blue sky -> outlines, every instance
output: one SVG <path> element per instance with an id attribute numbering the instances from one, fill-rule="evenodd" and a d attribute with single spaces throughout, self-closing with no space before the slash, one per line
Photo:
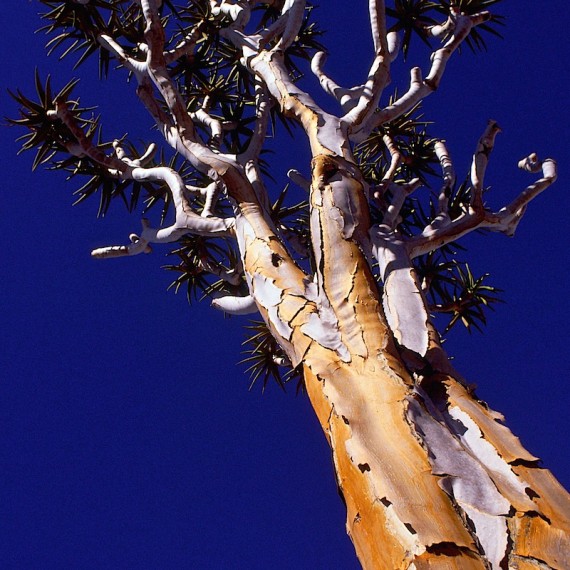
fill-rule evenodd
<path id="1" fill-rule="evenodd" d="M 92 248 L 122 241 L 139 227 L 138 216 L 129 216 L 120 205 L 98 221 L 96 200 L 71 208 L 73 185 L 48 172 L 30 173 L 31 155 L 16 156 L 16 130 L 1 128 L 3 183 L 0 204 L 5 229 L 1 267 L 0 450 L 0 567 L 7 569 L 66 568 L 333 569 L 358 568 L 350 542 L 344 532 L 344 511 L 336 490 L 328 447 L 306 399 L 271 386 L 262 397 L 260 390 L 246 391 L 249 383 L 240 366 L 241 320 L 225 318 L 205 304 L 188 307 L 184 296 L 165 292 L 171 276 L 159 268 L 169 262 L 159 246 L 151 256 L 101 262 L 88 257 Z M 541 12 L 528 0 L 502 2 L 496 11 L 507 16 L 504 41 L 489 39 L 489 52 L 474 56 L 467 50 L 450 64 L 440 90 L 425 103 L 426 114 L 437 122 L 432 132 L 447 140 L 459 174 L 467 170 L 475 144 L 490 117 L 503 126 L 488 170 L 489 202 L 499 208 L 534 179 L 516 168 L 517 161 L 532 151 L 558 159 L 559 181 L 531 205 L 513 240 L 497 234 L 469 237 L 467 259 L 479 272 L 488 271 L 506 301 L 491 315 L 484 335 L 456 330 L 446 345 L 460 372 L 479 386 L 478 395 L 506 416 L 507 424 L 566 486 L 570 487 L 567 342 L 570 304 L 567 292 L 569 239 L 567 235 L 569 119 L 565 1 L 551 0 Z M 6 86 L 32 93 L 34 66 L 62 87 L 72 75 L 67 66 L 43 55 L 44 38 L 34 34 L 38 2 L 25 2 L 9 14 L 0 40 L 3 68 L 0 93 L 3 115 L 13 115 L 16 107 L 6 94 Z M 370 59 L 366 7 L 337 1 L 322 7 L 324 27 L 331 30 L 328 66 L 341 80 L 363 75 Z M 148 127 L 129 88 L 108 86 L 86 77 L 77 90 L 86 105 L 107 99 L 108 137 Z M 308 172 L 301 150 L 278 162 Z M 409 78 L 400 65 L 392 80 L 403 87 Z M 335 17 L 346 29 L 335 31 Z M 411 62 L 426 65 L 425 57 Z"/>

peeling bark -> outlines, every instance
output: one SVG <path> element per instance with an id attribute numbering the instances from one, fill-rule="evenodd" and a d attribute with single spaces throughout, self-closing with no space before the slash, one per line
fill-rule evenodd
<path id="1" fill-rule="evenodd" d="M 313 366 L 312 351 L 305 358 L 305 378 L 308 392 L 332 450 L 338 485 L 347 507 L 347 530 L 354 543 L 363 568 L 541 568 L 564 569 L 570 565 L 569 496 L 520 444 L 507 428 L 497 422 L 492 413 L 470 395 L 465 402 L 471 422 L 459 423 L 457 392 L 466 398 L 467 390 L 456 381 L 448 378 L 437 384 L 436 399 L 416 389 L 404 370 L 399 377 L 394 370 L 394 361 L 374 358 L 348 364 L 339 363 L 315 375 L 314 370 L 324 365 L 318 355 Z M 541 567 L 533 561 L 539 551 Z M 439 391 L 446 384 L 451 395 Z M 492 443 L 498 440 L 504 443 L 497 448 Z"/>
<path id="2" fill-rule="evenodd" d="M 528 566 L 540 551 L 544 568 L 570 568 L 568 495 L 538 466 L 537 460 L 500 421 L 501 417 L 478 401 L 457 377 L 440 369 L 426 354 L 437 345 L 421 293 L 406 255 L 388 239 L 376 243 L 392 253 L 391 262 L 381 263 L 385 289 L 409 301 L 411 295 L 417 295 L 419 309 L 400 327 L 386 321 L 367 260 L 370 247 L 366 214 L 359 210 L 363 187 L 349 163 L 327 155 L 314 157 L 311 191 L 311 227 L 317 263 L 318 299 L 326 299 L 337 321 L 327 326 L 337 329 L 351 356 L 350 360 L 320 343 L 310 343 L 303 359 L 307 391 L 331 447 L 338 485 L 347 507 L 347 529 L 364 568 L 476 568 L 496 570 Z M 414 378 L 402 350 L 415 350 L 428 367 Z M 406 336 L 405 331 L 422 335 L 421 346 Z M 405 295 L 399 290 L 409 282 Z M 350 200 L 342 194 L 350 191 Z"/>
<path id="3" fill-rule="evenodd" d="M 117 143 L 114 156 L 108 156 L 83 133 L 62 101 L 48 117 L 65 123 L 71 135 L 67 150 L 88 157 L 117 177 L 166 182 L 177 212 L 174 225 L 154 231 L 144 221 L 142 236 L 131 235 L 131 245 L 97 249 L 94 256 L 113 257 L 151 251 L 148 243 L 171 241 L 186 233 L 234 237 L 241 257 L 240 270 L 209 267 L 201 268 L 236 284 L 245 281 L 249 292 L 242 297 L 225 296 L 213 301 L 213 306 L 236 315 L 258 311 L 294 367 L 302 362 L 307 392 L 331 448 L 338 486 L 347 508 L 346 527 L 364 569 L 554 569 L 570 569 L 570 496 L 501 422 L 502 417 L 480 402 L 451 367 L 442 349 L 411 260 L 483 227 L 512 235 L 531 200 L 556 180 L 556 165 L 550 158 L 540 162 L 534 153 L 518 165 L 525 170 L 543 174 L 507 206 L 494 213 L 485 208 L 482 198 L 484 175 L 498 129 L 491 121 L 477 145 L 471 170 L 472 200 L 460 215 L 451 220 L 448 203 L 456 175 L 444 142 L 434 144 L 444 177 L 435 219 L 416 236 L 403 236 L 397 227 L 404 199 L 420 185 L 418 179 L 396 184 L 396 173 L 402 159 L 395 142 L 386 134 L 383 139 L 392 161 L 378 189 L 392 196 L 382 223 L 371 228 L 366 181 L 353 160 L 351 144 L 364 139 L 372 129 L 400 116 L 438 88 L 448 61 L 474 27 L 490 19 L 489 12 L 466 15 L 453 2 L 446 22 L 428 28 L 426 34 L 443 39 L 443 45 L 433 52 L 428 76 L 423 80 L 419 67 L 411 70 L 410 89 L 385 108 L 376 109 L 390 76 L 390 65 L 397 53 L 396 36 L 386 30 L 384 1 L 368 1 L 375 56 L 364 84 L 345 89 L 323 72 L 324 53 L 315 54 L 311 67 L 323 88 L 341 107 L 342 117 L 324 111 L 290 76 L 283 58 L 299 31 L 305 11 L 305 0 L 285 0 L 274 23 L 250 36 L 245 31 L 254 2 L 210 0 L 212 17 L 223 20 L 220 35 L 240 50 L 242 65 L 252 74 L 256 87 L 255 127 L 248 148 L 237 156 L 221 152 L 226 123 L 211 116 L 207 97 L 197 111 L 191 113 L 168 68 L 178 58 L 192 52 L 202 33 L 200 23 L 177 45 L 166 52 L 159 0 L 139 0 L 145 22 L 143 61 L 132 58 L 113 38 L 102 34 L 97 41 L 135 75 L 138 95 L 167 141 L 208 178 L 205 188 L 190 188 L 207 196 L 202 214 L 193 211 L 186 199 L 184 180 L 170 168 L 145 166 L 150 151 L 137 160 L 128 159 Z M 270 216 L 270 203 L 258 164 L 272 104 L 301 125 L 309 141 L 312 154 L 310 185 L 297 171 L 290 171 L 291 178 L 310 192 L 310 230 L 315 269 L 311 276 L 298 267 Z M 221 219 L 211 216 L 216 201 L 222 192 L 231 203 L 236 218 Z M 201 140 L 194 123 L 209 129 L 210 141 Z M 374 258 L 379 263 L 382 291 L 373 274 Z"/>

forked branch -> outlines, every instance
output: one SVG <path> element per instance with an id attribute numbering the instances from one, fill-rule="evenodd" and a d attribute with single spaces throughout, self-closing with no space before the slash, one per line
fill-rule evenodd
<path id="1" fill-rule="evenodd" d="M 431 66 L 427 76 L 424 80 L 419 66 L 411 69 L 410 85 L 408 91 L 388 106 L 368 115 L 367 120 L 362 123 L 362 127 L 353 131 L 351 139 L 357 142 L 362 142 L 374 128 L 398 118 L 427 96 L 437 90 L 444 74 L 447 63 L 452 55 L 459 47 L 469 34 L 472 28 L 485 22 L 491 18 L 491 14 L 486 11 L 471 15 L 462 13 L 458 7 L 451 6 L 448 20 L 443 24 L 427 28 L 428 35 L 438 38 L 446 34 L 450 35 L 442 47 L 436 50 L 431 57 Z"/>
<path id="2" fill-rule="evenodd" d="M 483 201 L 484 179 L 490 153 L 493 147 L 495 138 L 500 129 L 494 121 L 490 121 L 479 141 L 473 158 L 471 170 L 471 191 L 470 202 L 459 216 L 453 219 L 444 209 L 448 204 L 450 183 L 454 176 L 450 160 L 440 142 L 438 153 L 443 170 L 445 182 L 439 197 L 439 211 L 434 222 L 429 225 L 418 235 L 407 239 L 407 248 L 411 258 L 430 252 L 458 239 L 464 235 L 478 229 L 483 229 L 513 235 L 530 202 L 553 183 L 558 175 L 555 160 L 548 158 L 541 162 L 534 153 L 519 162 L 519 168 L 531 173 L 542 172 L 542 177 L 524 190 L 509 204 L 497 212 L 493 212 L 486 208 Z"/>
<path id="3" fill-rule="evenodd" d="M 399 49 L 398 35 L 394 32 L 386 33 L 386 27 L 385 4 L 383 0 L 369 0 L 369 12 L 374 50 L 374 58 L 365 83 L 351 88 L 344 88 L 337 84 L 323 69 L 326 56 L 325 52 L 317 52 L 311 62 L 311 70 L 318 79 L 325 92 L 335 98 L 339 103 L 344 113 L 342 120 L 349 133 L 353 134 L 357 132 L 375 110 L 383 90 L 390 80 L 389 72 L 390 64 L 396 57 Z"/>
<path id="4" fill-rule="evenodd" d="M 135 161 L 128 158 L 116 140 L 114 146 L 117 157 L 129 167 L 121 176 L 140 182 L 152 181 L 165 183 L 169 188 L 175 208 L 175 222 L 170 226 L 158 229 L 150 227 L 148 220 L 143 219 L 142 223 L 143 229 L 140 236 L 134 234 L 130 235 L 131 244 L 124 246 L 112 246 L 100 248 L 92 251 L 92 256 L 98 258 L 104 258 L 136 255 L 142 253 L 150 253 L 149 243 L 168 243 L 176 241 L 185 234 L 191 233 L 197 235 L 220 237 L 234 235 L 234 219 L 201 216 L 193 211 L 185 195 L 186 187 L 180 175 L 173 169 L 161 166 L 144 168 L 140 164 L 141 160 Z M 208 268 L 202 268 L 211 273 L 217 273 Z"/>

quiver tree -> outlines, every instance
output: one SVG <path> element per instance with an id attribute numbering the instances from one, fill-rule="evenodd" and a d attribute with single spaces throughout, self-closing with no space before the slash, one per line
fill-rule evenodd
<path id="1" fill-rule="evenodd" d="M 518 163 L 529 175 L 531 184 L 497 212 L 485 205 L 485 173 L 500 127 L 491 120 L 476 144 L 468 178 L 459 182 L 445 142 L 430 135 L 419 106 L 442 83 L 447 62 L 463 45 L 477 50 L 501 20 L 486 10 L 499 0 L 468 0 L 457 2 L 368 2 L 373 48 L 368 76 L 353 88 L 339 85 L 325 70 L 325 54 L 312 6 L 303 1 L 195 1 L 180 6 L 165 0 L 116 1 L 86 0 L 60 2 L 42 1 L 49 48 L 77 55 L 79 63 L 93 55 L 99 58 L 101 75 L 122 74 L 130 80 L 165 144 L 161 153 L 154 142 L 140 149 L 125 137 L 106 140 L 98 117 L 74 97 L 74 80 L 55 94 L 49 81 L 36 77 L 37 99 L 17 93 L 21 116 L 11 121 L 30 130 L 23 138 L 23 149 L 37 149 L 34 165 L 45 164 L 83 178 L 78 201 L 99 194 L 101 215 L 119 198 L 134 212 L 145 192 L 145 210 L 162 206 L 159 228 L 143 218 L 141 233 L 131 235 L 129 244 L 98 248 L 91 253 L 97 259 L 150 253 L 152 244 L 174 243 L 176 287 L 186 286 L 190 297 L 204 295 L 227 314 L 259 314 L 250 331 L 248 362 L 254 379 L 285 381 L 294 377 L 308 395 L 330 445 L 339 489 L 347 507 L 347 529 L 364 568 L 570 568 L 570 504 L 567 494 L 455 371 L 442 347 L 439 326 L 447 330 L 459 322 L 473 328 L 485 323 L 485 308 L 497 301 L 497 291 L 454 257 L 457 240 L 471 232 L 485 230 L 512 235 L 531 201 L 556 179 L 556 162 L 531 154 Z M 290 165 L 290 185 L 274 193 L 265 152 L 268 134 L 296 128 L 295 139 L 308 141 L 311 163 Z M 405 58 L 416 36 L 431 49 L 426 69 L 412 66 L 408 88 L 402 93 L 389 88 L 391 68 L 400 51 Z M 310 69 L 337 110 L 326 111 L 323 93 L 309 92 L 301 78 L 310 60 Z M 293 191 L 303 196 L 291 205 Z"/>

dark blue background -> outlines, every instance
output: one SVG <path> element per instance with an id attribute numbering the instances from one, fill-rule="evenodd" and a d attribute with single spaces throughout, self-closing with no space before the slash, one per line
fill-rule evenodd
<path id="1" fill-rule="evenodd" d="M 205 304 L 188 307 L 184 296 L 165 292 L 171 276 L 159 268 L 168 262 L 159 246 L 151 256 L 101 262 L 89 258 L 90 248 L 124 242 L 129 232 L 139 230 L 138 216 L 128 217 L 119 203 L 104 220 L 95 220 L 96 200 L 71 209 L 71 193 L 77 186 L 47 172 L 30 173 L 31 155 L 16 156 L 15 130 L 2 128 L 2 216 L 0 408 L 0 567 L 4 569 L 141 569 L 145 568 L 248 569 L 349 569 L 358 567 L 344 528 L 344 511 L 336 490 L 328 449 L 306 398 L 282 393 L 274 385 L 262 396 L 259 390 L 247 391 L 248 380 L 236 363 L 240 358 L 241 320 L 225 318 Z M 469 260 L 478 272 L 490 271 L 493 283 L 505 290 L 506 304 L 498 306 L 484 335 L 455 331 L 446 345 L 456 364 L 492 407 L 505 413 L 508 424 L 530 450 L 541 457 L 566 486 L 570 485 L 567 349 L 570 314 L 568 295 L 568 87 L 567 4 L 561 0 L 540 3 L 522 0 L 501 3 L 496 11 L 508 16 L 504 42 L 489 38 L 489 52 L 473 56 L 467 49 L 450 63 L 440 91 L 425 102 L 426 113 L 437 122 L 432 132 L 447 139 L 459 175 L 468 170 L 471 153 L 489 117 L 503 126 L 488 172 L 489 202 L 498 209 L 534 179 L 516 169 L 517 160 L 533 151 L 558 159 L 560 180 L 531 206 L 514 240 L 495 234 L 469 237 Z M 4 87 L 18 87 L 31 94 L 35 65 L 44 77 L 50 70 L 58 87 L 72 76 L 69 66 L 43 56 L 44 37 L 31 34 L 37 25 L 38 2 L 24 2 L 4 13 L 0 99 L 4 116 L 16 113 Z M 341 83 L 362 81 L 371 57 L 366 2 L 322 2 L 323 25 L 330 30 L 328 67 Z M 92 66 L 86 64 L 78 91 L 85 106 L 105 100 L 103 116 L 107 138 L 147 132 L 149 123 L 119 71 L 115 87 L 97 82 Z M 280 156 L 276 165 L 308 171 L 304 140 L 296 147 L 285 138 L 289 154 Z M 393 73 L 393 86 L 407 87 L 409 65 L 400 60 Z M 425 52 L 409 62 L 427 68 Z"/>

